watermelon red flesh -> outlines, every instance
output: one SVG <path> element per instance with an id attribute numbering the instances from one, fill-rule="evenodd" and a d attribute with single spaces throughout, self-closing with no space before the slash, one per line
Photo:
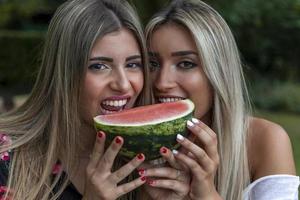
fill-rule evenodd
<path id="1" fill-rule="evenodd" d="M 148 106 L 138 107 L 120 112 L 106 115 L 102 115 L 95 118 L 103 123 L 114 124 L 124 124 L 126 127 L 126 124 L 141 124 L 154 122 L 158 119 L 161 121 L 168 119 L 173 116 L 177 116 L 182 114 L 187 110 L 189 109 L 189 104 L 183 103 L 173 102 L 169 102 L 171 103 L 166 103 L 156 104 Z"/>

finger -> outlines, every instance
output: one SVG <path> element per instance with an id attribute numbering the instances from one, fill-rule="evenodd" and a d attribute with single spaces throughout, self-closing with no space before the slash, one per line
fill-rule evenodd
<path id="1" fill-rule="evenodd" d="M 147 178 L 147 184 L 153 187 L 162 188 L 168 189 L 176 192 L 177 195 L 182 196 L 186 196 L 186 195 L 189 191 L 189 183 L 186 183 L 175 180 L 171 180 L 157 179 L 156 180 L 150 179 Z"/>
<path id="2" fill-rule="evenodd" d="M 177 136 L 177 140 L 181 145 L 181 146 L 185 148 L 197 158 L 192 160 L 196 160 L 203 168 L 207 170 L 210 169 L 212 161 L 211 159 L 203 149 L 197 145 L 193 143 L 186 138 L 179 134 Z M 191 159 L 193 159 L 189 156 L 186 157 L 188 157 Z"/>
<path id="3" fill-rule="evenodd" d="M 114 138 L 114 139 L 102 157 L 97 167 L 98 172 L 99 171 L 104 170 L 111 170 L 114 161 L 124 142 L 122 137 L 118 136 Z"/>
<path id="4" fill-rule="evenodd" d="M 167 167 L 163 167 L 159 168 L 152 168 L 141 171 L 139 171 L 139 174 L 142 175 L 149 177 L 156 177 L 172 179 L 176 179 L 180 174 L 179 173 L 178 174 L 179 170 L 173 168 Z"/>
<path id="5" fill-rule="evenodd" d="M 191 171 L 193 175 L 193 176 L 200 177 L 198 176 L 202 176 L 206 173 L 205 172 L 202 168 L 197 161 L 191 158 L 186 155 L 179 152 L 175 150 L 173 150 L 173 153 L 176 158 L 187 165 Z"/>
<path id="6" fill-rule="evenodd" d="M 124 179 L 126 177 L 140 165 L 145 159 L 145 158 L 144 154 L 139 154 L 128 163 L 122 167 L 118 170 L 111 174 L 109 178 L 113 183 L 117 183 Z"/>
<path id="7" fill-rule="evenodd" d="M 104 132 L 103 131 L 99 131 L 98 133 L 97 131 L 97 136 L 96 141 L 94 145 L 93 151 L 90 159 L 89 166 L 92 169 L 96 168 L 97 165 L 99 161 L 102 156 L 104 151 L 105 141 L 105 137 L 106 137 Z"/>
<path id="8" fill-rule="evenodd" d="M 218 154 L 217 147 L 217 139 L 216 134 L 212 134 L 208 133 L 213 131 L 207 126 L 205 124 L 194 118 L 192 120 L 187 122 L 188 127 L 192 133 L 193 134 L 194 134 L 201 143 L 206 152 L 207 152 L 208 156 L 214 160 L 216 159 Z"/>
<path id="9" fill-rule="evenodd" d="M 145 183 L 146 182 L 146 178 L 147 177 L 143 176 L 141 177 L 140 177 L 128 183 L 123 184 L 117 187 L 116 190 L 117 197 L 119 197 L 130 192 L 131 191 L 139 187 Z"/>
<path id="10" fill-rule="evenodd" d="M 163 146 L 163 147 L 160 148 L 160 153 L 164 159 L 168 162 L 170 166 L 176 169 L 182 169 L 185 167 L 181 165 L 176 161 L 176 160 L 173 154 L 170 149 L 167 149 L 169 148 Z"/>

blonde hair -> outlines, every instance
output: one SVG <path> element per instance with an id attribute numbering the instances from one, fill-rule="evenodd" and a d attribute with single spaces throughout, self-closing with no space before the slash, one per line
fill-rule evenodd
<path id="1" fill-rule="evenodd" d="M 0 121 L 0 131 L 7 133 L 12 140 L 11 146 L 1 146 L 1 152 L 12 150 L 13 154 L 10 165 L 8 181 L 8 187 L 13 189 L 13 198 L 30 200 L 57 199 L 68 183 L 68 177 L 62 178 L 61 173 L 53 179 L 51 175 L 54 164 L 63 156 L 66 161 L 66 171 L 73 173 L 76 160 L 74 156 L 80 146 L 79 135 L 81 123 L 79 115 L 79 102 L 87 61 L 96 40 L 111 32 L 116 31 L 123 27 L 131 31 L 138 41 L 145 66 L 147 58 L 143 31 L 135 11 L 125 0 L 69 0 L 61 5 L 57 10 L 50 23 L 45 42 L 40 70 L 34 87 L 27 101 L 16 110 L 1 116 Z M 136 104 L 147 104 L 151 94 L 148 79 L 148 68 L 144 66 L 144 88 L 138 99 Z M 55 187 L 60 179 L 64 179 L 61 187 L 56 192 Z"/>
<path id="2" fill-rule="evenodd" d="M 242 199 L 242 193 L 244 189 L 249 183 L 250 176 L 248 164 L 246 143 L 248 124 L 248 114 L 250 110 L 248 95 L 244 79 L 238 50 L 233 36 L 230 29 L 224 20 L 215 10 L 205 3 L 199 0 L 174 0 L 165 8 L 152 17 L 146 28 L 146 37 L 149 44 L 150 38 L 155 31 L 165 24 L 173 24 L 185 27 L 190 33 L 194 40 L 198 49 L 198 54 L 202 63 L 202 67 L 212 86 L 214 93 L 213 112 L 211 128 L 217 133 L 219 142 L 218 147 L 220 158 L 220 163 L 215 180 L 217 190 L 224 199 L 231 200 Z"/>

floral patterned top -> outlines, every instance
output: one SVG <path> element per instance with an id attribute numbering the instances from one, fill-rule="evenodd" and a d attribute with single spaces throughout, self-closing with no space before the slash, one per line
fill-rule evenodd
<path id="1" fill-rule="evenodd" d="M 0 154 L 0 200 L 4 200 L 4 199 L 4 195 L 7 191 L 6 183 L 7 181 L 9 169 L 11 154 L 13 152 L 8 151 Z M 76 189 L 72 184 L 69 184 L 65 190 L 63 192 L 59 198 L 59 200 L 81 200 L 82 196 Z M 4 133 L 0 133 L 0 146 L 4 145 L 8 145 L 11 144 L 11 139 Z M 61 167 L 59 163 L 57 163 L 57 164 L 53 166 L 53 169 L 52 174 L 54 175 L 58 173 L 61 169 Z M 8 197 L 5 200 L 12 200 L 14 199 Z M 9 190 L 7 194 L 10 194 Z M 64 172 L 63 175 L 64 177 Z"/>

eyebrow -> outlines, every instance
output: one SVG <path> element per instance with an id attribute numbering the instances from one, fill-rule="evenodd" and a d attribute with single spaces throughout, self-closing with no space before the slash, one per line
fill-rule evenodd
<path id="1" fill-rule="evenodd" d="M 132 55 L 134 56 L 130 56 L 126 58 L 126 62 L 132 60 L 137 59 L 141 59 L 141 56 L 139 55 Z"/>
<path id="2" fill-rule="evenodd" d="M 197 55 L 198 55 L 198 53 L 194 51 L 176 51 L 178 52 L 173 52 L 172 51 L 171 56 L 184 56 L 192 54 Z"/>
<path id="3" fill-rule="evenodd" d="M 94 57 L 89 59 L 89 61 L 100 61 L 113 62 L 113 58 L 108 57 L 104 57 L 102 56 L 100 57 Z M 141 59 L 141 56 L 139 55 L 132 55 L 134 56 L 130 56 L 126 58 L 126 62 L 132 60 L 137 59 Z"/>
<path id="4" fill-rule="evenodd" d="M 95 57 L 88 59 L 91 61 L 100 61 L 113 62 L 113 59 L 108 57 Z"/>

